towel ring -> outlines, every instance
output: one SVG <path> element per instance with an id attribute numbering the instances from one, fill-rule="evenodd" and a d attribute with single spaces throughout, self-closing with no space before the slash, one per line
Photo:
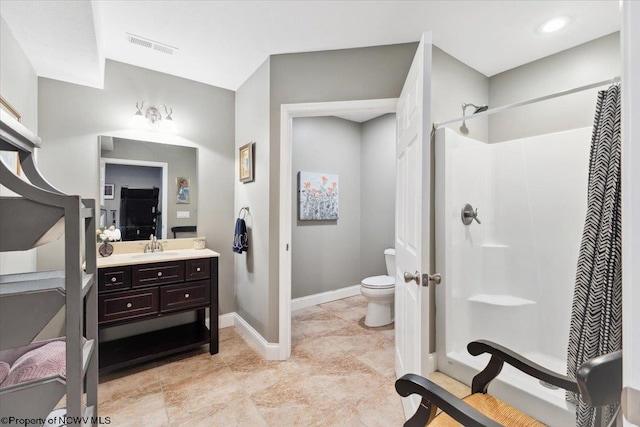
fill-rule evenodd
<path id="1" fill-rule="evenodd" d="M 243 207 L 239 210 L 238 217 L 245 220 L 247 213 L 249 213 L 249 207 Z M 244 216 L 242 216 L 243 214 L 244 211 Z"/>

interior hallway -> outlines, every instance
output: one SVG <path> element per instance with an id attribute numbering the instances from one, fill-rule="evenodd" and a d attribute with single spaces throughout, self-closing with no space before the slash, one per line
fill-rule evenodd
<path id="1" fill-rule="evenodd" d="M 99 388 L 100 416 L 111 417 L 111 424 L 120 426 L 401 426 L 404 421 L 401 401 L 394 388 L 393 326 L 371 329 L 364 326 L 363 322 L 367 301 L 361 295 L 294 311 L 292 321 L 292 357 L 285 362 L 267 361 L 244 341 L 233 327 L 220 330 L 220 354 L 209 356 L 206 346 L 188 353 L 101 377 Z M 436 372 L 434 379 L 455 393 L 468 393 L 468 388 Z"/>

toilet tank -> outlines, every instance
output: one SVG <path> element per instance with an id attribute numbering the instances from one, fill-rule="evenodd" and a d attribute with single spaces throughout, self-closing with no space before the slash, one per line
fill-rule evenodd
<path id="1" fill-rule="evenodd" d="M 395 250 L 394 248 L 384 249 L 385 262 L 386 264 L 387 274 L 388 276 L 395 277 L 396 264 L 395 259 Z"/>

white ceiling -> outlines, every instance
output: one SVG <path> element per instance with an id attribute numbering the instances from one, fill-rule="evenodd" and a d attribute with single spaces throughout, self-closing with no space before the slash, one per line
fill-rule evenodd
<path id="1" fill-rule="evenodd" d="M 1 0 L 0 13 L 30 60 L 38 75 L 98 87 L 102 86 L 104 58 L 115 60 L 225 88 L 235 90 L 272 54 L 325 50 L 392 44 L 417 41 L 423 31 L 432 31 L 434 44 L 485 75 L 490 76 L 619 30 L 619 1 L 544 1 L 522 0 L 494 1 L 228 1 L 140 1 L 92 0 L 62 1 L 52 0 L 30 1 Z M 169 55 L 131 44 L 127 41 L 126 32 L 179 48 L 175 55 Z M 541 23 L 554 16 L 566 16 L 572 20 L 571 25 L 556 33 L 544 35 L 535 32 Z"/>

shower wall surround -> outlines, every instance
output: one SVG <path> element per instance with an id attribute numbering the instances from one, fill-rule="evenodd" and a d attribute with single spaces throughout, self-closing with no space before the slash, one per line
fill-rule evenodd
<path id="1" fill-rule="evenodd" d="M 439 322 L 439 370 L 452 369 L 448 359 L 463 361 L 469 357 L 465 346 L 474 339 L 489 339 L 508 347 L 557 372 L 564 373 L 573 287 L 579 248 L 586 209 L 586 197 L 591 127 L 490 144 L 463 137 L 448 129 L 439 130 L 436 138 L 437 261 L 438 269 L 443 275 L 443 286 L 439 287 L 438 305 L 444 308 L 444 322 Z M 466 202 L 477 208 L 481 224 L 462 225 L 460 210 Z M 563 394 L 559 393 L 558 405 L 563 406 Z"/>

